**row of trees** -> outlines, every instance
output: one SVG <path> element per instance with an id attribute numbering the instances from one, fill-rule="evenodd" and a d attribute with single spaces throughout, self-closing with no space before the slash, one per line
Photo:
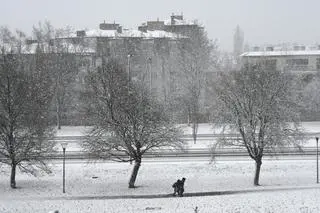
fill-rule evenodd
<path id="1" fill-rule="evenodd" d="M 61 110 L 66 104 L 66 100 L 72 90 L 69 88 L 75 80 L 75 75 L 78 70 L 76 63 L 75 56 L 69 53 L 64 49 L 55 49 L 49 44 L 55 33 L 49 22 L 34 28 L 34 36 L 36 40 L 32 46 L 26 47 L 25 43 L 27 38 L 23 32 L 19 31 L 13 33 L 6 28 L 0 28 L 1 53 L 0 56 L 0 162 L 11 166 L 11 173 L 10 184 L 12 188 L 16 188 L 16 183 L 15 179 L 17 166 L 22 171 L 36 175 L 37 171 L 41 170 L 49 173 L 50 170 L 44 160 L 48 153 L 53 153 L 55 144 L 49 140 L 54 134 L 56 124 L 60 129 Z M 25 48 L 35 48 L 35 52 L 31 54 L 32 50 Z"/>
<path id="2" fill-rule="evenodd" d="M 17 165 L 24 171 L 35 173 L 35 167 L 50 172 L 44 161 L 46 153 L 53 152 L 54 144 L 47 141 L 54 134 L 53 127 L 56 123 L 60 129 L 61 109 L 70 95 L 68 87 L 71 85 L 78 70 L 77 62 L 73 54 L 69 54 L 64 45 L 58 45 L 60 49 L 53 49 L 49 44 L 56 35 L 54 30 L 48 24 L 34 29 L 37 40 L 37 50 L 35 54 L 29 55 L 21 54 L 18 48 L 25 36 L 20 31 L 15 35 L 3 27 L 1 31 L 1 38 L 7 46 L 3 46 L 0 64 L 0 162 L 11 165 L 11 187 L 16 188 L 15 177 Z M 87 71 L 85 82 L 86 87 L 81 94 L 82 108 L 93 128 L 83 146 L 92 156 L 122 161 L 134 161 L 135 163 L 128 186 L 133 189 L 144 153 L 164 147 L 174 149 L 183 147 L 180 129 L 172 121 L 167 105 L 161 103 L 142 79 L 132 79 L 128 77 L 126 61 L 108 57 L 102 57 L 102 65 Z M 299 113 L 304 105 L 305 91 L 311 91 L 306 87 L 301 87 L 296 76 L 273 70 L 268 70 L 261 66 L 248 66 L 239 71 L 219 73 L 210 84 L 212 101 L 211 106 L 212 122 L 223 126 L 224 133 L 237 133 L 230 141 L 230 137 L 222 137 L 219 144 L 245 147 L 250 157 L 256 162 L 255 185 L 259 185 L 259 176 L 264 152 L 270 149 L 291 145 L 299 147 L 299 142 L 303 139 L 299 125 Z M 179 60 L 180 66 L 184 68 L 179 92 L 173 98 L 180 107 L 186 110 L 192 124 L 194 140 L 195 142 L 201 107 L 201 96 L 203 92 L 207 73 L 216 63 L 213 54 L 215 47 L 202 30 L 200 33 L 180 44 L 181 58 Z M 51 106 L 56 107 L 56 122 L 52 122 Z M 10 53 L 7 48 L 16 50 Z M 314 79 L 310 85 L 316 84 Z M 318 99 L 314 96 L 316 105 Z"/>
<path id="3" fill-rule="evenodd" d="M 259 185 L 260 170 L 264 153 L 271 150 L 278 151 L 285 147 L 290 146 L 300 149 L 304 139 L 302 131 L 299 125 L 299 112 L 303 104 L 301 92 L 297 85 L 298 81 L 296 77 L 290 74 L 273 70 L 268 70 L 260 66 L 251 66 L 239 71 L 220 73 L 213 84 L 213 93 L 215 102 L 212 103 L 212 122 L 216 125 L 222 126 L 222 136 L 216 145 L 243 147 L 247 150 L 248 154 L 256 163 L 256 169 L 254 179 L 254 185 Z M 181 138 L 181 131 L 171 122 L 165 109 L 152 95 L 143 82 L 137 81 L 128 81 L 127 74 L 124 67 L 115 60 L 108 60 L 98 71 L 90 72 L 87 79 L 88 87 L 85 99 L 87 103 L 87 113 L 95 125 L 83 147 L 95 157 L 113 159 L 123 162 L 134 161 L 135 163 L 129 183 L 129 188 L 133 188 L 142 160 L 143 155 L 147 152 L 164 147 L 169 148 L 183 148 L 183 142 Z"/>
<path id="4" fill-rule="evenodd" d="M 26 125 L 31 124 L 30 120 L 38 124 L 39 131 L 37 136 L 24 127 L 18 127 L 15 117 L 11 123 L 2 123 L 3 129 L 0 133 L 3 137 L 1 141 L 0 158 L 2 163 L 10 165 L 12 169 L 11 184 L 12 189 L 16 187 L 15 178 L 16 166 L 20 166 L 24 171 L 35 174 L 37 168 L 50 172 L 44 161 L 46 154 L 54 152 L 54 143 L 48 144 L 50 138 L 54 133 L 53 128 L 55 122 L 59 130 L 61 126 L 61 112 L 67 98 L 70 98 L 70 86 L 75 78 L 79 68 L 74 54 L 68 52 L 69 48 L 64 45 L 62 40 L 55 39 L 61 31 L 55 31 L 49 23 L 34 28 L 34 33 L 36 49 L 35 53 L 30 54 L 24 49 L 25 35 L 20 32 L 12 33 L 6 28 L 1 28 L 2 50 L 1 73 L 4 77 L 16 73 L 8 83 L 17 83 L 16 87 L 7 86 L 2 87 L 1 95 L 12 92 L 13 98 L 22 102 L 13 102 L 13 108 L 18 107 L 17 114 Z M 91 103 L 87 106 L 80 109 L 85 110 L 88 120 L 95 124 L 95 127 L 90 135 L 99 141 L 105 141 L 105 146 L 110 144 L 109 151 L 116 149 L 119 160 L 126 161 L 129 155 L 131 161 L 135 161 L 135 167 L 133 171 L 129 186 L 134 187 L 135 180 L 140 166 L 143 154 L 150 150 L 159 148 L 163 146 L 177 148 L 182 146 L 181 134 L 168 117 L 164 106 L 152 95 L 142 82 L 128 81 L 126 66 L 119 61 L 106 61 L 103 55 L 101 66 L 89 69 L 86 78 L 87 88 L 82 95 L 83 104 Z M 42 101 L 35 102 L 18 90 L 28 91 L 23 83 L 34 86 L 46 84 L 37 90 L 33 89 L 32 98 L 38 98 Z M 92 145 L 98 141 L 94 140 L 86 146 L 92 153 L 97 153 L 106 158 L 114 157 L 114 154 L 106 153 L 104 149 L 98 149 Z M 28 113 L 28 117 L 23 117 L 24 112 L 19 109 L 24 106 L 33 113 Z M 119 141 L 117 145 L 111 144 L 105 134 L 112 134 L 111 141 Z M 7 112 L 3 110 L 0 115 L 5 118 L 13 110 L 9 108 Z M 54 105 L 56 112 L 56 123 L 52 118 L 51 110 Z M 46 126 L 34 117 L 38 116 L 46 122 Z M 103 101 L 95 95 L 107 95 Z M 19 136 L 23 134 L 31 134 L 29 138 Z M 38 78 L 32 79 L 28 76 L 34 77 L 33 73 L 37 73 Z M 26 142 L 27 150 L 20 150 Z M 24 78 L 20 83 L 13 78 Z M 126 157 L 121 157 L 118 152 L 124 152 Z M 18 154 L 22 152 L 24 156 L 18 159 Z M 2 103 L 3 109 L 7 107 L 7 103 Z M 26 98 L 32 102 L 27 106 Z M 12 89 L 8 92 L 6 87 L 10 87 Z M 30 167 L 24 166 L 25 162 Z M 11 132 L 6 132 L 7 128 Z M 9 139 L 7 143 L 6 135 Z M 56 44 L 52 45 L 53 40 Z"/>
<path id="5" fill-rule="evenodd" d="M 268 70 L 260 66 L 248 66 L 239 71 L 219 73 L 213 85 L 215 100 L 212 104 L 212 120 L 214 124 L 222 127 L 222 136 L 216 145 L 243 147 L 247 150 L 248 154 L 256 163 L 256 169 L 254 179 L 254 185 L 259 185 L 259 179 L 263 156 L 266 151 L 278 151 L 285 147 L 291 146 L 300 149 L 304 139 L 303 133 L 299 123 L 299 112 L 304 105 L 302 91 L 298 85 L 299 79 L 291 74 L 273 70 Z M 89 138 L 84 145 L 85 149 L 96 156 L 117 159 L 121 161 L 136 161 L 129 183 L 129 188 L 133 187 L 144 152 L 165 147 L 181 148 L 183 144 L 178 128 L 170 123 L 165 111 L 150 94 L 141 82 L 128 82 L 124 68 L 119 65 L 117 61 L 111 60 L 96 72 L 90 73 L 88 82 L 89 92 L 86 96 L 91 104 L 87 108 L 94 119 L 95 127 L 92 131 Z"/>

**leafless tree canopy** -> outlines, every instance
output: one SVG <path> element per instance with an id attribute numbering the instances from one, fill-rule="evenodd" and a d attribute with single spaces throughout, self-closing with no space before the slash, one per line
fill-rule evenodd
<path id="1" fill-rule="evenodd" d="M 56 29 L 48 22 L 40 23 L 38 25 L 33 27 L 33 36 L 36 42 L 38 52 L 44 54 L 49 60 L 47 65 L 50 70 L 51 77 L 54 82 L 54 97 L 52 103 L 54 107 L 56 122 L 58 129 L 61 129 L 63 117 L 66 117 L 70 119 L 71 116 L 66 114 L 66 112 L 71 112 L 70 108 L 74 101 L 76 103 L 76 95 L 74 91 L 76 79 L 79 72 L 79 65 L 81 64 L 82 56 L 81 58 L 82 48 L 86 47 L 83 41 L 78 44 L 71 44 L 66 42 L 63 38 L 64 35 L 70 33 L 68 28 L 64 29 Z M 77 50 L 77 54 L 75 54 L 75 49 Z"/>
<path id="2" fill-rule="evenodd" d="M 52 97 L 52 82 L 46 68 L 46 58 L 39 54 L 32 56 L 26 56 L 18 53 L 14 54 L 7 53 L 3 51 L 0 57 L 0 162 L 10 165 L 12 169 L 11 174 L 11 187 L 14 188 L 16 187 L 15 177 L 17 165 L 23 171 L 35 174 L 37 167 L 49 173 L 49 171 L 43 159 L 46 153 L 51 152 L 54 144 L 48 142 L 47 137 L 51 135 L 49 116 L 49 108 Z M 11 46 L 11 49 L 15 49 L 19 45 L 17 37 L 7 32 L 7 35 L 11 38 L 10 42 L 6 44 Z"/>
<path id="3" fill-rule="evenodd" d="M 299 146 L 299 142 L 303 139 L 299 126 L 299 118 L 298 114 L 299 108 L 299 102 L 296 95 L 292 76 L 279 71 L 267 70 L 260 66 L 246 67 L 242 70 L 228 73 L 222 73 L 215 85 L 215 92 L 217 96 L 217 102 L 214 108 L 216 113 L 214 122 L 223 126 L 224 133 L 230 133 L 219 141 L 225 145 L 241 146 L 245 147 L 249 155 L 256 163 L 256 173 L 254 181 L 255 186 L 259 184 L 259 174 L 263 156 L 265 150 L 270 149 L 280 150 L 278 149 L 285 146 Z M 235 132 L 236 135 L 230 134 Z"/>
<path id="4" fill-rule="evenodd" d="M 84 146 L 91 153 L 97 156 L 108 158 L 121 161 L 135 161 L 135 166 L 129 183 L 129 187 L 134 187 L 134 183 L 144 154 L 149 151 L 163 147 L 169 148 L 170 147 L 176 148 L 182 146 L 181 134 L 178 128 L 171 124 L 164 111 L 163 106 L 152 97 L 149 90 L 144 88 L 140 81 L 129 81 L 129 80 L 124 68 L 116 60 L 110 60 L 96 71 L 89 74 L 87 79 L 88 81 L 89 91 L 87 95 L 87 103 L 90 103 L 88 114 L 92 118 L 95 125 L 94 129 L 90 132 L 90 137 L 87 141 Z"/>
<path id="5" fill-rule="evenodd" d="M 204 96 L 205 84 L 208 72 L 211 72 L 215 62 L 213 56 L 216 50 L 216 45 L 212 41 L 208 39 L 206 32 L 201 28 L 187 34 L 189 37 L 178 42 L 178 49 L 179 53 L 177 58 L 178 70 L 176 74 L 179 81 L 178 85 L 179 89 L 174 96 L 174 101 L 178 105 L 181 112 L 188 116 L 188 121 L 192 126 L 192 132 L 194 143 L 196 143 L 198 127 L 203 111 L 204 102 L 203 98 Z"/>

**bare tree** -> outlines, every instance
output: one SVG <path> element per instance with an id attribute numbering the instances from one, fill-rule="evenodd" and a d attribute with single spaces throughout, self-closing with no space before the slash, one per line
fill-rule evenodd
<path id="1" fill-rule="evenodd" d="M 79 42 L 73 43 L 69 40 L 67 38 L 70 33 L 70 28 L 60 29 L 57 30 L 47 21 L 43 24 L 39 23 L 38 27 L 33 27 L 33 34 L 36 39 L 39 51 L 46 55 L 50 58 L 51 72 L 52 77 L 55 83 L 54 92 L 55 90 L 55 96 L 53 102 L 55 106 L 56 122 L 58 129 L 61 129 L 62 122 L 61 121 L 65 111 L 67 111 L 67 105 L 72 106 L 72 95 L 75 84 L 79 70 L 76 58 L 80 58 L 81 55 L 85 48 L 83 42 Z"/>
<path id="2" fill-rule="evenodd" d="M 109 158 L 123 162 L 134 161 L 135 163 L 129 182 L 129 188 L 135 187 L 135 182 L 142 160 L 143 154 L 162 147 L 171 148 L 182 148 L 181 131 L 170 122 L 163 109 L 162 105 L 152 98 L 147 88 L 144 88 L 142 84 L 137 81 L 128 81 L 126 69 L 115 60 L 110 60 L 96 71 L 89 74 L 88 79 L 89 92 L 87 101 L 90 105 L 88 112 L 94 122 L 95 126 L 89 135 L 88 139 L 84 145 L 84 148 L 94 155 L 103 158 Z"/>
<path id="3" fill-rule="evenodd" d="M 209 40 L 206 33 L 201 27 L 187 34 L 188 38 L 182 39 L 179 43 L 179 67 L 180 71 L 178 73 L 180 81 L 179 83 L 180 91 L 178 92 L 177 99 L 181 105 L 184 109 L 188 116 L 188 123 L 192 125 L 192 132 L 194 143 L 196 143 L 198 127 L 200 121 L 202 106 L 203 106 L 202 102 L 204 98 L 203 96 L 206 74 L 212 66 L 214 57 L 213 56 L 216 45 Z"/>
<path id="4" fill-rule="evenodd" d="M 4 48 L 0 57 L 0 162 L 11 166 L 10 186 L 16 189 L 16 168 L 19 167 L 21 171 L 27 172 L 36 175 L 37 168 L 49 172 L 49 169 L 44 161 L 45 154 L 53 150 L 53 143 L 49 143 L 47 139 L 51 134 L 48 109 L 52 98 L 51 87 L 51 79 L 46 69 L 46 63 L 45 58 L 37 54 L 33 56 L 27 55 L 22 55 L 18 48 L 21 44 L 20 35 L 16 37 L 6 30 L 6 34 L 12 39 L 2 44 Z M 6 53 L 6 49 L 11 51 Z"/>
<path id="5" fill-rule="evenodd" d="M 225 73 L 221 73 L 219 78 L 214 87 L 217 98 L 217 102 L 214 108 L 215 118 L 214 122 L 223 126 L 223 133 L 228 133 L 219 141 L 223 145 L 227 145 L 244 147 L 247 151 L 249 156 L 255 161 L 256 165 L 254 180 L 254 185 L 259 185 L 259 178 L 262 161 L 265 152 L 271 150 L 276 151 L 281 148 L 287 146 L 292 146 L 300 148 L 299 143 L 303 139 L 299 125 L 299 119 L 298 115 L 299 105 L 295 93 L 293 77 L 288 74 L 279 71 L 267 70 L 260 66 L 251 66 L 239 71 Z M 237 133 L 235 135 L 229 133 Z"/>
<path id="6" fill-rule="evenodd" d="M 320 98 L 319 94 L 320 90 L 320 75 L 318 72 L 316 76 L 314 74 L 306 76 L 306 78 L 310 78 L 310 80 L 306 80 L 306 82 L 301 85 L 303 94 L 302 99 L 303 97 L 304 106 L 302 110 L 302 112 L 304 119 L 311 120 L 316 120 L 320 119 Z"/>

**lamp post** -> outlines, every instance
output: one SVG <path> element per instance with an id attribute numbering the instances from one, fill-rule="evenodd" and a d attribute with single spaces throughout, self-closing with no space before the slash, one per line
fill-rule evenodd
<path id="1" fill-rule="evenodd" d="M 68 143 L 65 142 L 61 143 L 61 144 L 63 151 L 63 193 L 65 193 L 65 154 L 66 148 Z"/>
<path id="2" fill-rule="evenodd" d="M 127 83 L 128 89 L 128 97 L 130 94 L 130 88 L 131 74 L 131 62 L 130 60 L 133 55 L 132 54 L 128 54 L 127 57 L 127 62 L 128 76 L 128 85 Z"/>
<path id="3" fill-rule="evenodd" d="M 128 74 L 128 98 L 130 95 L 130 90 L 131 74 L 131 66 L 130 62 L 131 62 L 130 60 L 133 55 L 132 54 L 128 54 L 127 56 L 127 60 Z M 132 164 L 131 157 L 129 154 L 130 164 Z"/>
<path id="4" fill-rule="evenodd" d="M 148 62 L 149 75 L 150 93 L 152 90 L 152 68 L 151 70 L 152 64 L 152 58 L 150 57 L 148 57 L 148 60 L 147 58 Z"/>
<path id="5" fill-rule="evenodd" d="M 132 54 L 128 54 L 127 56 L 127 60 L 128 72 L 128 82 L 132 81 L 131 80 L 131 70 L 130 63 L 131 61 L 130 60 L 133 55 Z"/>
<path id="6" fill-rule="evenodd" d="M 317 183 L 319 183 L 319 169 L 318 156 L 318 142 L 319 138 L 317 136 L 316 138 L 316 142 L 317 152 L 316 156 L 317 154 Z"/>

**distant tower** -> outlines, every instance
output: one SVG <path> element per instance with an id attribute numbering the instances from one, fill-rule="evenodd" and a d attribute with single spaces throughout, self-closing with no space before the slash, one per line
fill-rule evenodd
<path id="1" fill-rule="evenodd" d="M 233 43 L 234 47 L 233 50 L 234 56 L 237 60 L 238 59 L 240 54 L 243 53 L 244 38 L 244 34 L 240 27 L 238 26 L 240 25 L 237 25 L 234 35 L 234 39 Z"/>

